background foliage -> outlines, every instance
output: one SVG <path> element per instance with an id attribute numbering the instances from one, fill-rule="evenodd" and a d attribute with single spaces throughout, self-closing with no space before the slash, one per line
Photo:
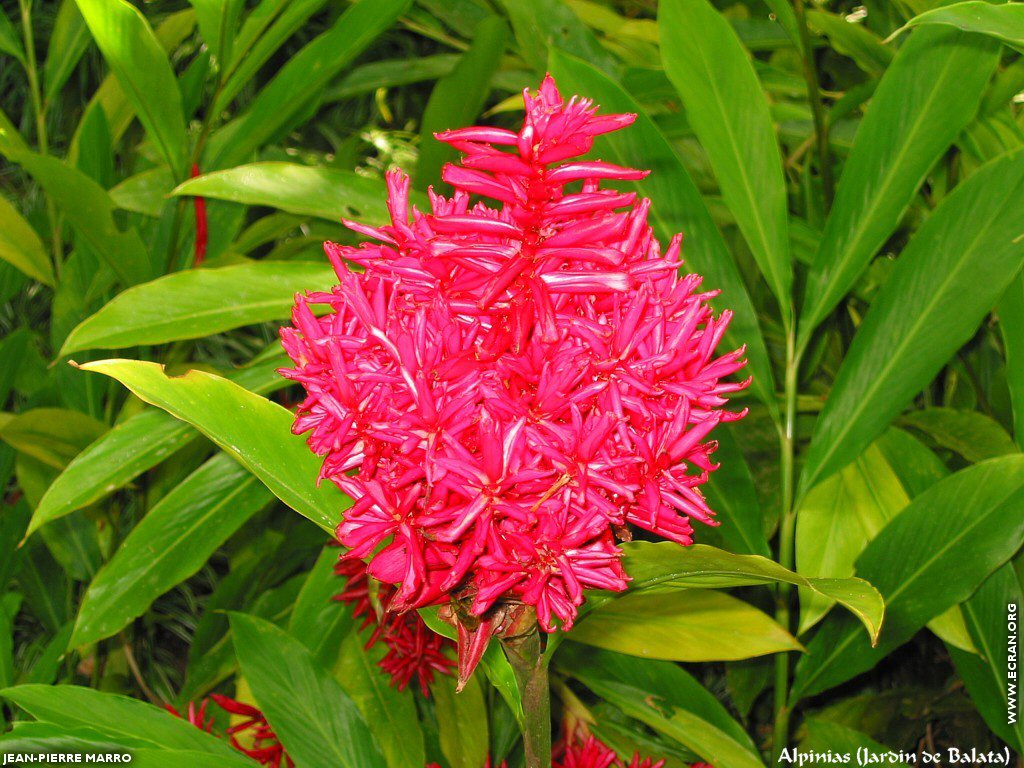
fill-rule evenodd
<path id="1" fill-rule="evenodd" d="M 421 195 L 451 157 L 431 132 L 481 121 L 515 126 L 523 90 L 551 70 L 564 90 L 639 116 L 634 127 L 598 143 L 598 157 L 655 171 L 635 187 L 650 199 L 658 237 L 684 231 L 686 261 L 735 313 L 729 340 L 747 347 L 754 384 L 741 400 L 751 415 L 721 434 L 721 467 L 708 490 L 722 527 L 700 531 L 691 551 L 641 541 L 626 546 L 632 590 L 616 600 L 599 598 L 565 643 L 549 645 L 557 707 L 626 755 L 638 748 L 675 766 L 701 759 L 721 768 L 758 766 L 786 742 L 812 749 L 1024 748 L 1024 729 L 1006 725 L 1006 604 L 1023 603 L 1020 552 L 1024 530 L 1024 118 L 1024 5 L 932 0 L 795 0 L 290 0 L 159 0 L 136 7 L 121 0 L 0 2 L 0 613 L 0 680 L 5 751 L 129 746 L 144 765 L 244 765 L 227 745 L 137 700 L 182 707 L 214 690 L 259 704 L 299 766 L 482 766 L 485 754 L 520 762 L 517 694 L 498 652 L 463 694 L 442 678 L 429 697 L 387 688 L 349 612 L 328 598 L 339 589 L 325 540 L 346 501 L 336 490 L 313 487 L 318 462 L 288 432 L 295 395 L 273 371 L 284 359 L 275 339 L 295 292 L 332 284 L 321 241 L 353 242 L 337 220 L 383 221 L 383 170 L 408 168 Z"/>

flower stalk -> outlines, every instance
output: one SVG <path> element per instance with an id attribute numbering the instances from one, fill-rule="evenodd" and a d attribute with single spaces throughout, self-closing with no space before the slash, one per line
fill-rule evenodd
<path id="1" fill-rule="evenodd" d="M 551 761 L 551 736 L 550 691 L 548 675 L 548 660 L 542 651 L 540 633 L 535 624 L 527 633 L 519 636 L 503 639 L 502 646 L 515 675 L 524 710 L 524 743 L 526 768 L 547 768 Z"/>

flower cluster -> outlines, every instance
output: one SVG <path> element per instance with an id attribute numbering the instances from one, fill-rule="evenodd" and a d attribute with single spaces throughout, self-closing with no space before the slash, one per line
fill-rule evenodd
<path id="1" fill-rule="evenodd" d="M 391 224 L 377 228 L 346 221 L 348 227 L 378 242 L 357 247 L 324 244 L 340 283 L 331 291 L 299 296 L 281 340 L 295 367 L 281 372 L 307 390 L 293 428 L 323 460 L 321 478 L 335 483 L 355 501 L 336 533 L 352 559 L 371 558 L 369 574 L 394 586 L 387 609 L 398 612 L 438 603 L 454 592 L 474 616 L 486 617 L 497 602 L 532 605 L 544 631 L 571 627 L 587 588 L 622 591 L 627 585 L 615 539 L 629 538 L 628 524 L 685 545 L 692 543 L 692 519 L 715 524 L 699 487 L 713 470 L 711 430 L 742 415 L 722 410 L 727 396 L 747 383 L 725 380 L 744 366 L 742 349 L 714 356 L 731 314 L 713 315 L 699 275 L 680 275 L 680 235 L 663 252 L 648 223 L 649 201 L 602 185 L 605 180 L 639 180 L 647 173 L 599 161 L 571 160 L 589 151 L 596 136 L 629 126 L 633 115 L 600 115 L 588 100 L 564 100 L 549 77 L 536 94 L 525 93 L 526 119 L 519 133 L 497 128 L 463 128 L 437 136 L 463 153 L 462 166 L 446 165 L 442 178 L 456 190 L 450 199 L 431 192 L 429 212 L 410 207 L 409 179 L 398 172 L 387 175 Z M 500 208 L 470 202 L 473 195 L 498 201 Z"/>
<path id="2" fill-rule="evenodd" d="M 213 733 L 213 717 L 207 717 L 207 708 L 210 699 L 228 714 L 239 716 L 241 720 L 227 729 L 227 735 L 233 747 L 259 764 L 273 768 L 294 768 L 294 764 L 260 709 L 219 694 L 211 694 L 209 699 L 204 699 L 198 707 L 192 702 L 188 705 L 186 720 L 193 725 L 208 733 Z M 183 717 L 176 709 L 168 705 L 167 710 L 177 717 Z"/>
<path id="3" fill-rule="evenodd" d="M 342 556 L 334 569 L 336 574 L 346 579 L 345 589 L 333 599 L 351 604 L 354 618 L 364 617 L 362 627 L 376 626 L 365 648 L 369 648 L 381 641 L 389 650 L 378 664 L 382 670 L 391 676 L 393 683 L 401 692 L 415 677 L 424 696 L 429 698 L 429 685 L 433 682 L 435 673 L 450 674 L 455 665 L 446 651 L 455 647 L 452 641 L 430 630 L 416 611 L 399 614 L 386 611 L 378 618 L 370 599 L 369 580 L 365 563 Z M 387 604 L 395 587 L 382 583 L 378 592 L 379 605 Z"/>
<path id="4" fill-rule="evenodd" d="M 665 761 L 642 757 L 636 752 L 628 765 L 619 760 L 616 752 L 592 735 L 577 731 L 571 735 L 560 755 L 553 760 L 552 768 L 662 768 Z"/>

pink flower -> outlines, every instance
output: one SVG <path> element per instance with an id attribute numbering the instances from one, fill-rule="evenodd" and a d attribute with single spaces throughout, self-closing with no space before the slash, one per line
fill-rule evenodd
<path id="1" fill-rule="evenodd" d="M 401 692 L 415 677 L 424 696 L 429 698 L 429 685 L 433 682 L 435 674 L 450 674 L 456 665 L 446 652 L 454 647 L 454 643 L 429 629 L 416 612 L 400 613 L 386 612 L 378 619 L 370 600 L 369 580 L 366 566 L 362 561 L 341 557 L 335 568 L 335 574 L 346 578 L 345 589 L 333 599 L 352 605 L 354 618 L 363 617 L 362 628 L 376 626 L 366 646 L 368 649 L 380 641 L 389 649 L 379 663 L 382 670 L 392 678 L 392 684 Z M 377 598 L 382 605 L 388 603 L 395 587 L 382 583 Z"/>
<path id="2" fill-rule="evenodd" d="M 578 157 L 591 149 L 594 136 L 627 127 L 634 115 L 600 115 L 588 100 L 562 98 L 549 76 L 536 94 L 525 93 L 526 119 L 519 133 L 497 128 L 466 128 L 437 135 L 463 153 L 462 165 L 446 165 L 442 177 L 457 190 L 450 199 L 430 191 L 430 211 L 409 209 L 409 179 L 397 171 L 387 176 L 392 224 L 376 228 L 349 222 L 348 227 L 376 241 L 355 247 L 324 244 L 340 283 L 331 291 L 297 296 L 292 325 L 280 333 L 294 367 L 281 372 L 307 390 L 293 428 L 323 460 L 321 474 L 355 500 L 336 533 L 352 559 L 370 559 L 369 575 L 391 585 L 387 610 L 401 612 L 457 598 L 491 631 L 488 617 L 498 603 L 533 606 L 544 631 L 571 627 L 588 589 L 625 590 L 627 582 L 616 541 L 629 537 L 628 524 L 685 545 L 692 543 L 692 520 L 716 524 L 700 488 L 714 469 L 712 429 L 744 415 L 723 410 L 729 396 L 749 383 L 726 380 L 744 366 L 742 349 L 714 356 L 731 314 L 713 315 L 699 275 L 680 275 L 680 235 L 663 252 L 647 221 L 650 202 L 600 185 L 606 180 L 638 180 L 647 173 Z M 496 207 L 471 202 L 471 194 L 498 202 Z"/>

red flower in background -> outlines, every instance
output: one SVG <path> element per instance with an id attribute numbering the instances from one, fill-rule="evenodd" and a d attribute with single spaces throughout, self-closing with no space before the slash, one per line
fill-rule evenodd
<path id="1" fill-rule="evenodd" d="M 206 717 L 208 703 L 210 699 L 227 712 L 244 718 L 241 722 L 229 727 L 226 732 L 232 746 L 258 763 L 275 768 L 294 768 L 294 764 L 260 709 L 219 694 L 212 694 L 208 699 L 204 699 L 198 708 L 192 701 L 188 706 L 187 715 L 188 722 L 200 729 L 212 734 L 213 718 Z M 166 709 L 179 718 L 183 716 L 173 707 L 167 704 Z"/>
<path id="2" fill-rule="evenodd" d="M 369 582 L 366 565 L 361 561 L 341 557 L 335 568 L 335 574 L 346 579 L 345 589 L 333 599 L 352 605 L 354 618 L 364 617 L 362 628 L 376 625 L 366 647 L 370 648 L 379 641 L 389 649 L 379 664 L 382 670 L 391 676 L 393 683 L 401 692 L 415 677 L 424 696 L 429 697 L 429 685 L 433 682 L 435 673 L 450 674 L 456 665 L 445 652 L 455 647 L 452 641 L 430 630 L 419 615 L 414 611 L 401 614 L 386 612 L 378 619 L 369 597 Z M 390 585 L 382 584 L 378 594 L 380 605 L 386 605 L 394 588 Z"/>
<path id="3" fill-rule="evenodd" d="M 536 95 L 525 93 L 526 121 L 518 133 L 496 128 L 467 128 L 437 136 L 465 154 L 461 166 L 446 165 L 442 177 L 457 190 L 451 199 L 430 193 L 430 211 L 410 210 L 408 177 L 388 174 L 390 225 L 376 228 L 346 221 L 350 228 L 379 242 L 356 247 L 324 245 L 340 282 L 332 291 L 297 296 L 291 328 L 281 329 L 283 345 L 296 366 L 280 372 L 307 390 L 293 428 L 323 460 L 321 478 L 335 483 L 355 501 L 336 532 L 352 560 L 370 558 L 369 575 L 388 585 L 386 611 L 398 613 L 457 597 L 460 634 L 482 652 L 489 634 L 506 628 L 493 616 L 498 606 L 534 606 L 541 629 L 570 628 L 587 589 L 625 590 L 627 581 L 617 543 L 631 524 L 684 545 L 692 543 L 691 519 L 715 524 L 700 488 L 715 467 L 708 435 L 719 423 L 743 416 L 723 410 L 727 395 L 747 385 L 723 380 L 743 368 L 742 349 L 714 357 L 731 315 L 714 316 L 698 275 L 680 276 L 680 236 L 663 251 L 646 220 L 650 204 L 630 193 L 600 187 L 605 180 L 641 180 L 647 173 L 596 161 L 567 161 L 590 150 L 595 136 L 629 126 L 633 115 L 600 115 L 588 100 L 564 100 L 549 77 Z M 469 202 L 471 194 L 497 201 L 499 208 Z M 465 629 L 467 611 L 481 626 Z M 329 310 L 317 318 L 311 305 Z"/>

